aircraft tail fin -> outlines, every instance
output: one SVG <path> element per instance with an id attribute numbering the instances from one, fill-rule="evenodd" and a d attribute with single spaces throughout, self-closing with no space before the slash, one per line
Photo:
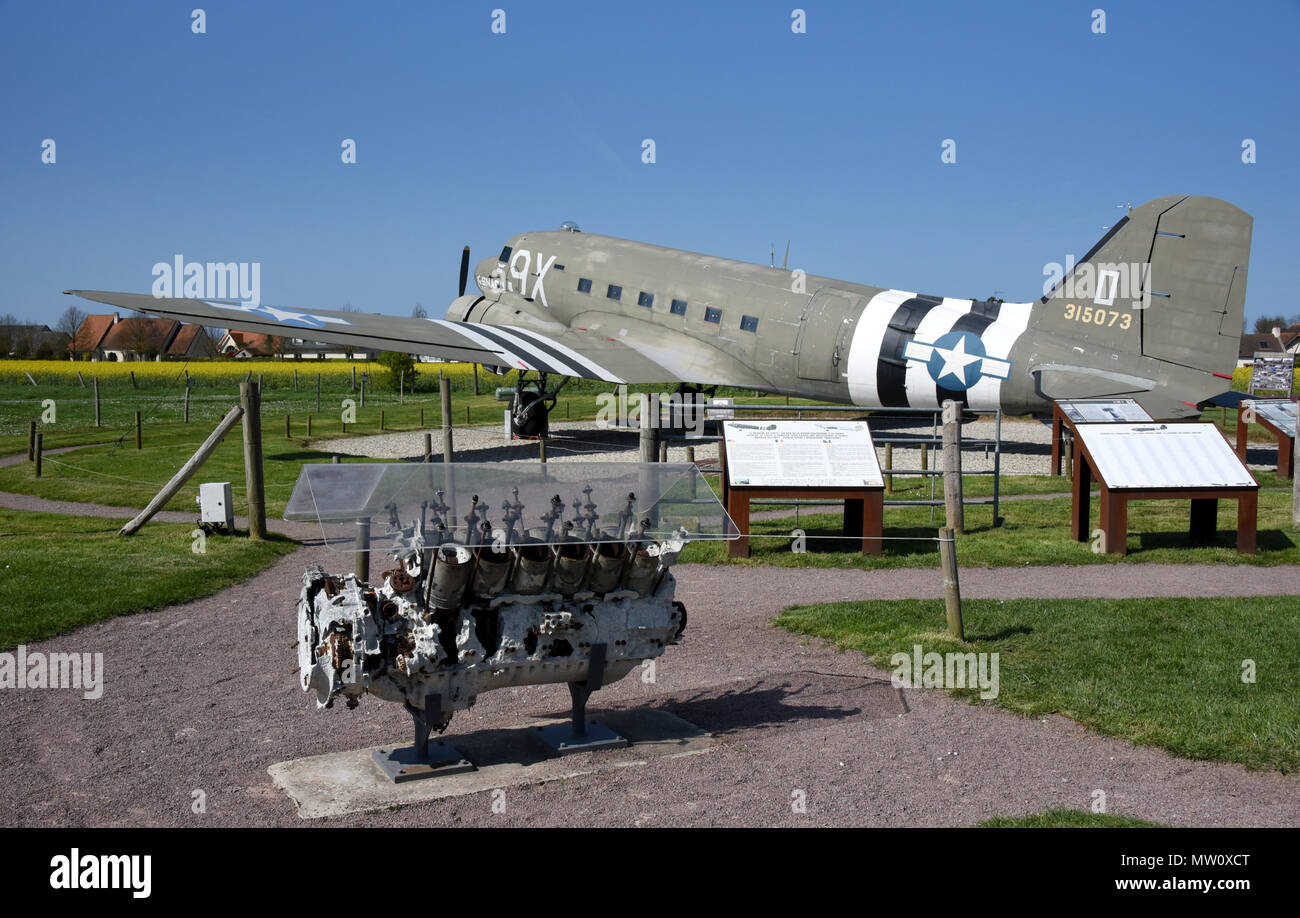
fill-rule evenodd
<path id="1" fill-rule="evenodd" d="M 1146 364 L 1142 375 L 1161 378 L 1168 395 L 1193 404 L 1224 390 L 1236 359 L 1242 325 L 1253 218 L 1232 204 L 1215 198 L 1178 195 L 1151 200 L 1120 220 L 1076 265 L 1066 265 L 1056 285 L 1034 310 L 1038 330 L 1078 343 L 1075 349 L 1090 353 L 1097 396 L 1141 391 L 1144 387 L 1130 374 L 1122 384 L 1117 375 L 1095 370 L 1096 358 L 1106 351 L 1127 356 L 1136 355 L 1161 363 Z M 1051 377 L 1064 384 L 1061 371 L 1081 368 L 1061 368 L 1040 377 L 1043 394 L 1053 398 Z M 1078 379 L 1071 379 L 1070 388 L 1077 393 Z"/>

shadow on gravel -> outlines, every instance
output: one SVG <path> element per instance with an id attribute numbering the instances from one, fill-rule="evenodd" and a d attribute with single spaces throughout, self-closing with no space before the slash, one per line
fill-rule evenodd
<path id="1" fill-rule="evenodd" d="M 907 712 L 900 694 L 888 681 L 874 677 L 808 672 L 757 681 L 742 689 L 698 692 L 688 697 L 664 702 L 660 707 L 711 733 L 724 734 L 756 729 L 770 729 L 820 721 L 837 721 L 851 717 L 884 718 Z"/>

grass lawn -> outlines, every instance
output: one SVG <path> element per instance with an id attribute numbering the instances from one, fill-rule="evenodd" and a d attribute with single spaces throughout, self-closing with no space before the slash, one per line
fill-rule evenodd
<path id="1" fill-rule="evenodd" d="M 1124 816 L 1066 809 L 1054 809 L 1042 813 L 1018 817 L 997 817 L 977 824 L 975 828 L 1167 828 L 1164 825 Z"/>
<path id="2" fill-rule="evenodd" d="M 1218 538 L 1215 546 L 1191 547 L 1186 539 L 1191 504 L 1187 501 L 1134 501 L 1128 507 L 1128 554 L 1125 558 L 1093 552 L 1089 543 L 1075 543 L 1070 537 L 1071 499 L 1047 498 L 1004 502 L 999 509 L 1006 523 L 993 527 L 991 508 L 966 508 L 967 533 L 958 537 L 957 552 L 961 565 L 983 567 L 1064 564 L 1072 565 L 1145 562 L 1268 565 L 1300 563 L 1300 534 L 1293 528 L 1291 482 L 1279 481 L 1273 473 L 1259 472 L 1258 553 L 1252 556 L 1236 553 L 1236 503 L 1222 500 L 1219 505 Z M 886 507 L 882 557 L 863 556 L 855 540 L 842 538 L 842 512 L 807 511 L 773 520 L 751 519 L 751 558 L 730 559 L 726 542 L 695 542 L 688 545 L 681 560 L 703 563 L 762 564 L 792 567 L 858 568 L 938 567 L 937 527 L 944 525 L 941 506 L 932 516 L 929 507 Z M 1003 494 L 1053 493 L 1066 481 L 1036 476 L 1016 476 L 1003 479 Z M 792 532 L 797 528 L 806 532 L 806 553 L 792 552 Z M 1100 502 L 1095 493 L 1092 499 L 1093 527 L 1099 526 Z"/>
<path id="3" fill-rule="evenodd" d="M 192 525 L 151 522 L 133 537 L 117 537 L 122 520 L 30 513 L 0 509 L 0 594 L 5 600 L 0 615 L 0 650 L 63 633 L 96 621 L 203 597 L 256 574 L 298 546 L 290 540 L 275 535 L 260 543 L 236 537 L 208 536 L 204 555 L 193 553 Z"/>
<path id="4" fill-rule="evenodd" d="M 1295 597 L 1192 598 L 1005 600 L 964 600 L 963 609 L 968 642 L 961 644 L 945 634 L 943 602 L 915 600 L 825 604 L 788 609 L 776 619 L 776 625 L 865 653 L 875 665 L 890 668 L 890 656 L 921 644 L 925 652 L 999 653 L 999 694 L 991 703 L 1023 715 L 1061 714 L 1101 733 L 1156 747 L 1185 758 L 1236 762 L 1251 768 L 1292 772 L 1300 768 L 1300 705 L 1296 704 L 1296 686 L 1300 679 L 1300 604 Z M 1243 683 L 1243 664 L 1254 660 L 1255 683 Z M 977 701 L 978 690 L 954 689 L 952 693 Z"/>

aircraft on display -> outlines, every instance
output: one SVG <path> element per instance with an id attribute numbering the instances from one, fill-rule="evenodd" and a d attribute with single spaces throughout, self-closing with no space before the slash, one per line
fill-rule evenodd
<path id="1" fill-rule="evenodd" d="M 576 225 L 512 236 L 497 256 L 478 263 L 473 274 L 480 293 L 466 294 L 470 248 L 462 252 L 459 293 L 441 320 L 89 290 L 64 291 L 93 301 L 188 322 L 471 362 L 520 374 L 513 414 L 521 434 L 545 428 L 546 414 L 567 378 L 675 385 L 682 394 L 729 386 L 874 408 L 935 408 L 949 398 L 972 410 L 1000 409 L 1009 414 L 1046 414 L 1054 399 L 1133 397 L 1156 420 L 1196 415 L 1200 403 L 1224 391 L 1236 360 L 1242 324 L 1253 219 L 1245 211 L 1217 198 L 1180 195 L 1154 199 L 1123 216 L 1040 300 L 1022 303 L 942 297 L 843 281 L 579 231 Z"/>

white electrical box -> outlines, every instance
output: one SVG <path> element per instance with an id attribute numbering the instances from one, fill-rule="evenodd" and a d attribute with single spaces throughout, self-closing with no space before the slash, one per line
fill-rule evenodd
<path id="1" fill-rule="evenodd" d="M 198 500 L 200 508 L 200 523 L 210 525 L 223 525 L 229 529 L 234 530 L 234 519 L 231 483 L 227 482 L 200 484 Z"/>

